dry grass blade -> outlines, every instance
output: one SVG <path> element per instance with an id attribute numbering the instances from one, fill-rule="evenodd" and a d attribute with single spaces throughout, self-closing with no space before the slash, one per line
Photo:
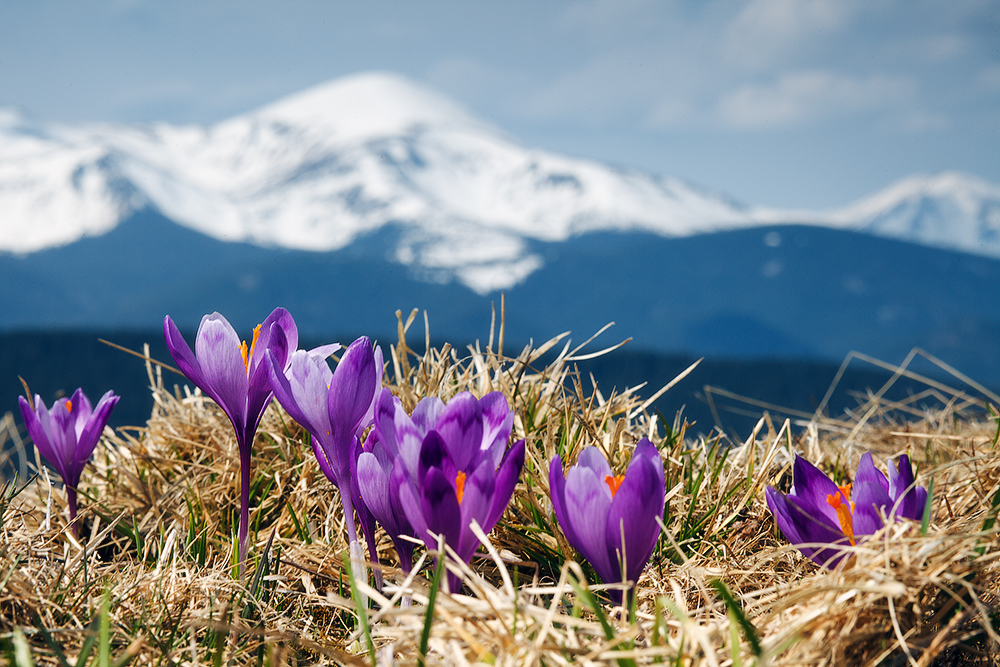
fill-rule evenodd
<path id="1" fill-rule="evenodd" d="M 527 439 L 526 465 L 510 507 L 471 565 L 448 563 L 464 577 L 464 591 L 437 594 L 431 626 L 425 626 L 433 561 L 422 550 L 409 577 L 398 571 L 391 541 L 382 535 L 378 554 L 386 584 L 381 592 L 364 580 L 353 583 L 369 602 L 368 623 L 378 664 L 415 664 L 427 628 L 427 664 L 580 665 L 642 664 L 705 665 L 932 665 L 999 664 L 1000 538 L 996 522 L 1000 493 L 1000 456 L 996 423 L 982 409 L 984 401 L 935 384 L 924 395 L 890 404 L 874 391 L 854 417 L 818 420 L 801 414 L 802 431 L 763 416 L 747 441 L 727 448 L 720 439 L 689 438 L 683 420 L 659 424 L 637 388 L 601 388 L 581 378 L 573 363 L 589 355 L 562 335 L 505 357 L 502 313 L 485 347 L 431 349 L 426 315 L 423 352 L 413 351 L 406 339 L 417 313 L 399 317 L 399 340 L 391 348 L 386 382 L 410 410 L 422 396 L 502 391 L 515 411 L 514 437 Z M 0 649 L 30 654 L 36 665 L 70 666 L 93 638 L 105 589 L 110 592 L 107 661 L 144 665 L 369 664 L 369 648 L 356 630 L 356 608 L 341 557 L 348 550 L 338 493 L 317 468 L 305 434 L 275 405 L 266 412 L 253 452 L 252 585 L 242 586 L 232 575 L 232 554 L 240 461 L 228 419 L 211 400 L 184 387 L 169 387 L 147 351 L 145 361 L 154 399 L 153 413 L 143 427 L 106 433 L 81 485 L 84 544 L 74 544 L 64 529 L 61 494 L 51 493 L 43 474 L 22 489 L 9 489 L 0 501 Z M 554 523 L 548 493 L 548 464 L 556 454 L 571 463 L 585 446 L 596 445 L 621 469 L 642 436 L 651 436 L 661 450 L 669 484 L 663 536 L 640 582 L 634 616 L 600 603 L 602 586 L 577 589 L 594 574 L 573 552 Z M 777 533 L 763 499 L 765 486 L 787 484 L 792 454 L 799 452 L 841 479 L 867 450 L 879 461 L 906 452 L 917 464 L 922 485 L 934 478 L 934 514 L 927 528 L 905 522 L 892 524 L 856 547 L 850 565 L 831 571 L 815 567 Z"/>

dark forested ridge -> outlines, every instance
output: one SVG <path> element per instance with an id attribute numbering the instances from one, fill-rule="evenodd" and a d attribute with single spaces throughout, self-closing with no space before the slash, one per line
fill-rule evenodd
<path id="1" fill-rule="evenodd" d="M 100 337 L 139 352 L 149 342 L 151 357 L 172 364 L 160 331 L 138 332 L 59 331 L 55 332 L 27 331 L 0 334 L 0 414 L 11 410 L 20 424 L 16 397 L 23 392 L 18 376 L 22 376 L 47 403 L 79 386 L 94 400 L 110 388 L 122 397 L 109 422 L 114 426 L 144 425 L 153 406 L 143 361 L 99 342 Z M 658 400 L 655 406 L 668 420 L 683 408 L 687 420 L 696 422 L 695 432 L 709 432 L 715 423 L 703 390 L 706 385 L 723 388 L 731 392 L 810 414 L 818 405 L 837 372 L 838 364 L 790 359 L 735 360 L 709 356 L 694 371 Z M 578 364 L 585 388 L 589 391 L 591 373 L 606 396 L 612 390 L 647 382 L 640 394 L 648 397 L 695 361 L 691 355 L 671 355 L 625 347 L 601 357 Z M 835 416 L 858 403 L 854 393 L 880 387 L 890 374 L 856 362 L 849 367 L 827 411 Z M 720 417 L 726 430 L 741 438 L 750 430 L 755 418 L 732 410 L 755 412 L 760 409 L 725 399 L 717 399 Z M 899 383 L 891 395 L 905 396 L 907 392 L 920 390 L 912 383 Z M 184 377 L 165 371 L 164 380 L 168 386 L 187 383 Z M 300 345 L 307 347 L 330 340 L 303 340 Z M 347 344 L 353 339 L 352 335 L 330 338 Z M 187 340 L 193 341 L 193 332 L 186 331 Z"/>
<path id="2" fill-rule="evenodd" d="M 811 359 L 836 365 L 851 349 L 897 362 L 913 347 L 921 347 L 986 384 L 1000 385 L 1000 260 L 834 229 L 788 225 L 670 238 L 639 232 L 593 232 L 556 243 L 530 242 L 530 252 L 543 259 L 542 267 L 505 292 L 507 340 L 542 341 L 569 330 L 579 342 L 613 320 L 617 326 L 603 338 L 632 338 L 634 348 L 662 355 L 688 354 L 718 359 Z M 500 293 L 481 295 L 446 276 L 422 273 L 389 258 L 405 226 L 389 225 L 336 252 L 295 251 L 219 241 L 185 228 L 149 210 L 138 213 L 107 234 L 24 256 L 0 253 L 0 330 L 156 330 L 168 313 L 184 328 L 195 328 L 204 313 L 219 310 L 243 333 L 281 304 L 293 314 L 303 335 L 318 338 L 333 332 L 362 332 L 384 340 L 395 337 L 395 310 L 425 309 L 434 337 L 453 342 L 481 339 L 488 335 L 491 303 L 499 304 Z"/>

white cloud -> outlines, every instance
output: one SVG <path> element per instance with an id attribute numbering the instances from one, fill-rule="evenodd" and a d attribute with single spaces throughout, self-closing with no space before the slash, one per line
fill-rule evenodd
<path id="1" fill-rule="evenodd" d="M 953 124 L 948 116 L 942 113 L 916 110 L 911 112 L 903 117 L 895 127 L 902 132 L 911 133 L 918 133 L 949 130 Z"/>
<path id="2" fill-rule="evenodd" d="M 745 84 L 720 99 L 717 112 L 719 120 L 725 125 L 734 128 L 763 128 L 796 125 L 824 118 L 828 118 L 886 107 L 900 106 L 912 97 L 916 88 L 908 79 L 875 74 L 862 77 L 856 77 L 829 71 L 807 71 L 783 74 L 769 84 Z"/>
<path id="3" fill-rule="evenodd" d="M 674 14 L 672 5 L 658 0 L 592 0 L 569 5 L 567 11 L 563 14 L 561 24 L 563 28 L 577 33 L 582 32 L 592 39 L 598 40 L 628 38 L 633 38 L 639 33 L 661 30 L 668 16 Z"/>
<path id="4" fill-rule="evenodd" d="M 655 103 L 645 120 L 646 126 L 652 128 L 664 128 L 686 126 L 696 123 L 699 119 L 698 109 L 691 99 L 686 98 L 678 94 L 667 93 L 664 97 Z"/>
<path id="5" fill-rule="evenodd" d="M 854 3 L 843 0 L 750 0 L 725 28 L 723 49 L 728 61 L 739 68 L 761 69 L 772 66 L 795 55 L 795 52 L 825 37 L 832 40 L 833 34 L 846 23 L 853 11 Z"/>
<path id="6" fill-rule="evenodd" d="M 652 81 L 646 65 L 655 67 L 655 63 L 647 63 L 625 51 L 604 55 L 563 75 L 554 81 L 537 89 L 523 100 L 522 112 L 528 117 L 551 118 L 573 115 L 591 125 L 606 123 L 648 107 L 659 97 L 663 88 L 662 80 L 658 82 L 654 73 Z"/>

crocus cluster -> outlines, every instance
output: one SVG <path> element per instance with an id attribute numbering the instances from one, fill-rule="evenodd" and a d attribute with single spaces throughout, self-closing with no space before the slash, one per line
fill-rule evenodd
<path id="1" fill-rule="evenodd" d="M 193 353 L 169 315 L 164 318 L 164 333 L 168 350 L 182 373 L 222 408 L 234 427 L 241 463 L 241 496 L 238 541 L 241 572 L 246 557 L 249 522 L 249 494 L 251 478 L 251 446 L 262 416 L 273 397 L 271 383 L 264 360 L 268 356 L 273 358 L 272 364 L 284 371 L 289 365 L 291 353 L 298 345 L 297 329 L 290 314 L 284 308 L 276 308 L 263 322 L 254 328 L 250 344 L 242 341 L 225 317 L 216 312 L 203 317 L 196 335 Z M 313 353 L 326 356 L 340 346 L 331 345 L 319 348 Z"/>
<path id="2" fill-rule="evenodd" d="M 78 388 L 71 397 L 56 399 L 50 411 L 37 393 L 32 404 L 24 397 L 19 397 L 19 406 L 28 433 L 42 457 L 49 462 L 62 478 L 66 490 L 72 533 L 77 537 L 79 533 L 75 520 L 77 512 L 77 491 L 82 471 L 90 459 L 113 409 L 121 398 L 110 391 L 104 393 L 95 409 L 86 395 Z"/>
<path id="3" fill-rule="evenodd" d="M 325 354 L 299 350 L 294 352 L 284 371 L 279 360 L 271 351 L 267 351 L 266 364 L 275 396 L 291 417 L 311 433 L 313 449 L 321 470 L 338 488 L 345 516 L 353 565 L 357 572 L 363 559 L 353 519 L 356 510 L 372 555 L 375 559 L 375 522 L 360 496 L 360 491 L 355 481 L 356 463 L 361 451 L 361 435 L 372 423 L 374 397 L 381 384 L 383 358 L 381 348 L 374 348 L 368 337 L 360 337 L 348 347 L 334 371 L 330 370 Z"/>
<path id="4" fill-rule="evenodd" d="M 835 567 L 849 552 L 850 547 L 882 528 L 886 520 L 903 519 L 922 520 L 927 499 L 927 489 L 916 484 L 908 455 L 900 456 L 897 463 L 888 465 L 888 478 L 875 467 L 871 454 L 866 452 L 861 458 L 852 484 L 838 486 L 816 467 L 796 454 L 793 466 L 793 486 L 786 496 L 770 486 L 765 491 L 767 503 L 778 526 L 787 539 L 808 557 L 820 565 Z"/>
<path id="5" fill-rule="evenodd" d="M 382 390 L 376 401 L 373 431 L 357 464 L 357 479 L 364 502 L 393 539 L 403 568 L 410 569 L 413 546 L 404 537 L 417 536 L 429 549 L 438 549 L 440 537 L 465 563 L 470 560 L 480 542 L 471 529 L 473 520 L 488 534 L 507 507 L 524 463 L 525 444 L 523 439 L 507 448 L 514 419 L 506 400 L 498 391 L 478 399 L 468 392 L 457 394 L 446 404 L 436 398 L 424 398 L 411 415 L 407 415 L 400 402 L 386 390 Z M 448 583 L 451 590 L 457 590 L 461 579 L 449 573 Z"/>
<path id="6" fill-rule="evenodd" d="M 630 583 L 633 587 L 654 549 L 661 530 L 656 518 L 662 518 L 665 502 L 665 476 L 662 460 L 656 447 L 644 437 L 636 445 L 630 464 L 623 475 L 615 475 L 603 454 L 595 446 L 587 447 L 581 452 L 577 463 L 564 478 L 561 458 L 557 455 L 550 464 L 549 481 L 554 513 L 567 540 L 592 566 L 604 583 Z M 622 602 L 621 590 L 613 590 L 609 592 L 615 602 Z"/>

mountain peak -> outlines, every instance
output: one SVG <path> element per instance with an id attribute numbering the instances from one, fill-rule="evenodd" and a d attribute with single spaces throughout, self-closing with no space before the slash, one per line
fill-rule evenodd
<path id="1" fill-rule="evenodd" d="M 953 173 L 908 178 L 850 206 L 823 212 L 748 209 L 716 195 L 696 190 L 679 181 L 525 148 L 448 99 L 404 77 L 386 72 L 368 72 L 327 82 L 209 127 L 101 125 L 59 126 L 26 122 L 15 112 L 0 113 L 0 251 L 31 252 L 108 231 L 137 209 L 149 206 L 175 222 L 221 240 L 318 251 L 338 250 L 390 224 L 400 230 L 387 254 L 416 273 L 460 281 L 480 293 L 513 286 L 545 263 L 533 249 L 536 241 L 557 242 L 592 231 L 645 231 L 670 238 L 771 223 L 804 223 L 845 228 L 1000 257 L 1000 187 L 968 175 Z"/>
<path id="2" fill-rule="evenodd" d="M 376 71 L 363 73 L 332 80 L 286 97 L 253 112 L 248 116 L 298 126 L 304 125 L 321 128 L 352 138 L 403 134 L 418 126 L 461 125 L 485 126 L 458 104 L 421 86 L 407 78 L 393 73 Z"/>

